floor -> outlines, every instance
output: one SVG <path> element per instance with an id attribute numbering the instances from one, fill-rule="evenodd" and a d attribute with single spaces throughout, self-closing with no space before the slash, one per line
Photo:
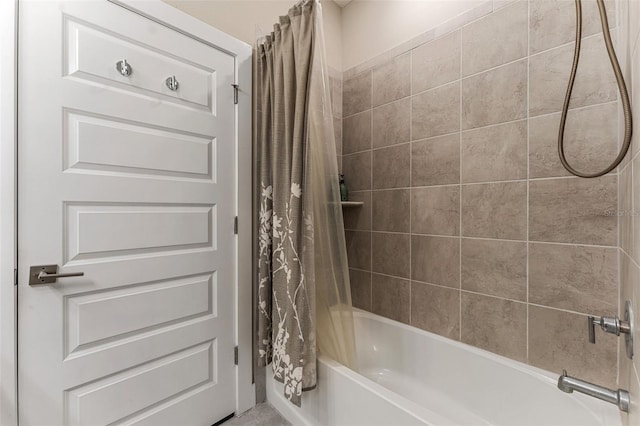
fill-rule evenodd
<path id="1" fill-rule="evenodd" d="M 267 403 L 262 403 L 257 405 L 251 410 L 238 417 L 235 417 L 224 423 L 223 426 L 293 426 L 289 422 L 282 417 L 272 406 Z"/>

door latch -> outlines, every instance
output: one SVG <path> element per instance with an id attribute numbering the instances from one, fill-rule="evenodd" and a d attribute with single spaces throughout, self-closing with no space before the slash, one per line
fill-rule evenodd
<path id="1" fill-rule="evenodd" d="M 56 283 L 57 278 L 76 277 L 84 276 L 84 272 L 62 273 L 57 273 L 58 266 L 54 264 L 55 265 L 39 265 L 30 267 L 29 278 L 29 285 L 32 286 L 36 285 Z"/>

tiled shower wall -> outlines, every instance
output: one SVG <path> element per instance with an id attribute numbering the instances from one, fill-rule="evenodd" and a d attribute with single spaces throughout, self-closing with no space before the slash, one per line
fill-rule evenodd
<path id="1" fill-rule="evenodd" d="M 640 307 L 640 158 L 640 110 L 640 0 L 620 0 L 619 5 L 621 10 L 619 54 L 635 114 L 634 136 L 632 140 L 631 151 L 627 156 L 619 174 L 619 200 L 618 211 L 620 230 L 619 245 L 620 243 L 621 286 L 619 303 L 622 308 L 619 315 L 623 317 L 624 301 L 631 300 L 636 315 L 635 329 L 640 330 L 640 321 L 638 314 Z M 637 404 L 640 400 L 640 358 L 637 354 L 640 350 L 640 346 L 636 343 L 634 361 L 630 361 L 626 356 L 623 339 L 620 339 L 619 360 L 619 387 L 630 390 L 632 407 L 628 416 L 623 416 L 624 424 L 633 425 L 640 424 L 640 411 Z M 640 334 L 636 331 L 636 342 L 640 341 Z M 621 122 L 620 127 L 621 133 L 624 128 Z"/>
<path id="2" fill-rule="evenodd" d="M 344 210 L 353 301 L 354 305 L 414 326 L 558 373 L 565 367 L 574 376 L 614 387 L 617 373 L 617 337 L 600 334 L 596 345 L 587 342 L 586 316 L 618 313 L 618 261 L 617 174 L 595 179 L 571 178 L 558 161 L 556 143 L 559 117 L 573 54 L 574 3 L 566 0 L 492 1 L 484 16 L 469 23 L 461 19 L 422 35 L 420 41 L 367 69 L 357 68 L 344 73 L 342 116 L 342 166 L 352 199 L 365 205 Z M 584 2 L 585 25 L 582 56 L 566 132 L 568 160 L 581 170 L 598 170 L 615 158 L 618 141 L 618 95 L 603 42 L 595 1 Z M 617 38 L 615 1 L 607 4 L 613 35 Z"/>

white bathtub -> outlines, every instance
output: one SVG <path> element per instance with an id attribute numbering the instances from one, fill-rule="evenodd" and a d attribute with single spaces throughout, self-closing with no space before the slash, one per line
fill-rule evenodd
<path id="1" fill-rule="evenodd" d="M 356 335 L 360 375 L 326 357 L 319 357 L 318 388 L 304 394 L 300 410 L 282 397 L 282 386 L 267 375 L 267 400 L 295 426 L 302 425 L 481 425 L 582 426 L 597 425 L 618 426 L 622 423 L 616 406 L 577 394 L 566 394 L 556 389 L 557 375 L 457 342 L 360 310 L 355 310 Z"/>

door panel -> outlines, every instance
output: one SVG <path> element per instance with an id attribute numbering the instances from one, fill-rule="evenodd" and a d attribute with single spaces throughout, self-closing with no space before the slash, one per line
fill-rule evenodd
<path id="1" fill-rule="evenodd" d="M 235 113 L 233 101 L 234 57 L 108 2 L 51 2 L 23 1 L 20 8 L 18 185 L 19 189 L 19 254 L 18 323 L 20 420 L 23 425 L 64 424 L 212 424 L 235 410 L 235 369 L 233 361 L 236 239 L 232 231 L 236 207 Z M 83 277 L 61 278 L 55 284 L 28 286 L 29 266 L 57 263 L 59 272 L 85 272 Z M 117 72 L 115 64 L 125 58 L 134 71 L 127 77 Z M 181 85 L 171 92 L 164 80 L 174 75 Z"/>
<path id="2" fill-rule="evenodd" d="M 134 174 L 145 175 L 157 178 L 164 177 L 170 178 L 179 177 L 195 179 L 213 180 L 215 176 L 214 170 L 215 162 L 215 140 L 191 135 L 169 129 L 160 129 L 129 121 L 115 120 L 104 117 L 91 116 L 69 111 L 65 111 L 64 166 L 65 172 L 92 173 L 108 173 L 116 175 L 127 175 Z M 164 155 L 153 155 L 160 150 Z"/>

